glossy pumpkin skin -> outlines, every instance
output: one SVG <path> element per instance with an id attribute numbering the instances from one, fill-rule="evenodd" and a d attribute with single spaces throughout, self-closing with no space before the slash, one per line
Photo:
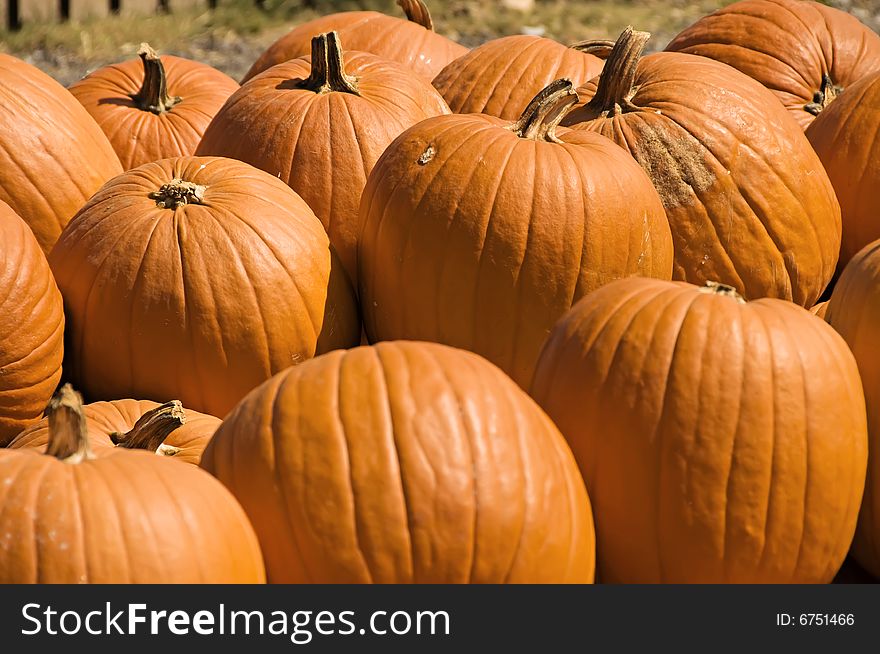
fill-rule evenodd
<path id="1" fill-rule="evenodd" d="M 23 429 L 40 418 L 60 379 L 63 353 L 64 316 L 62 298 L 41 248 L 29 226 L 0 200 L 0 447 L 5 446 Z"/>
<path id="2" fill-rule="evenodd" d="M 115 433 L 124 434 L 133 428 L 136 422 L 146 413 L 160 406 L 156 401 L 124 399 L 119 400 L 95 402 L 84 406 L 83 411 L 86 417 L 91 450 L 98 456 L 110 454 L 118 449 L 109 436 Z M 185 409 L 185 423 L 172 431 L 163 443 L 171 449 L 163 448 L 161 455 L 182 462 L 198 465 L 203 451 L 221 422 L 220 418 Z M 7 446 L 13 449 L 33 449 L 45 452 L 49 437 L 49 420 L 45 418 L 23 431 Z"/>
<path id="3" fill-rule="evenodd" d="M 388 148 L 371 175 L 362 199 L 359 262 L 360 295 L 366 333 L 370 341 L 404 339 L 436 341 L 476 352 L 496 364 L 523 387 L 529 383 L 540 348 L 553 325 L 579 298 L 615 278 L 636 275 L 670 278 L 672 258 L 671 239 L 662 206 L 649 180 L 624 152 L 608 140 L 590 133 L 558 130 L 559 143 L 518 137 L 507 122 L 484 114 L 444 116 L 425 121 L 405 132 Z"/>
<path id="4" fill-rule="evenodd" d="M 281 373 L 251 393 L 223 423 L 203 456 L 202 466 L 223 481 L 244 506 L 260 538 L 271 583 L 592 583 L 594 572 L 594 535 L 589 501 L 569 449 L 548 417 L 498 369 L 472 353 L 430 343 L 392 342 L 327 354 Z"/>
<path id="5" fill-rule="evenodd" d="M 223 417 L 248 391 L 284 368 L 329 349 L 357 345 L 360 331 L 354 294 L 318 220 L 304 202 L 282 182 L 242 162 L 222 158 L 196 157 L 164 160 L 142 166 L 113 179 L 80 211 L 51 253 L 50 262 L 65 301 L 68 318 L 67 362 L 72 381 L 92 400 L 134 397 L 165 401 L 178 398 L 187 408 Z M 204 187 L 204 205 L 192 202 L 176 208 L 161 208 L 151 195 L 176 178 Z"/>
<path id="6" fill-rule="evenodd" d="M 573 110 L 562 124 L 605 135 L 630 152 L 651 177 L 664 203 L 675 246 L 673 278 L 701 285 L 710 280 L 730 285 L 747 298 L 776 297 L 811 307 L 832 278 L 836 266 L 841 235 L 840 208 L 827 174 L 802 132 L 770 92 L 745 75 L 710 59 L 679 53 L 656 53 L 639 59 L 635 72 L 635 92 L 628 107 L 610 117 L 595 114 L 588 105 Z M 595 79 L 577 91 L 584 102 L 593 97 L 597 89 Z"/>
<path id="7" fill-rule="evenodd" d="M 566 46 L 547 38 L 527 35 L 514 35 L 488 41 L 451 62 L 435 77 L 433 84 L 443 96 L 454 113 L 483 113 L 509 120 L 516 120 L 532 98 L 552 81 L 561 78 L 569 78 L 577 87 L 601 73 L 603 65 L 602 59 Z"/>
<path id="8" fill-rule="evenodd" d="M 775 94 L 804 130 L 838 93 L 869 74 L 880 70 L 880 37 L 851 14 L 819 3 L 796 0 L 743 0 L 727 6 L 701 19 L 681 33 L 667 46 L 667 50 L 704 56 L 732 66 L 761 83 Z M 827 76 L 829 81 L 823 87 L 823 76 Z"/>
<path id="9" fill-rule="evenodd" d="M 131 96 L 139 91 L 144 81 L 144 66 L 139 58 L 98 69 L 71 86 L 69 90 L 91 115 L 108 137 L 125 170 L 150 162 L 166 158 L 193 155 L 210 121 L 228 98 L 240 87 L 233 79 L 208 65 L 175 56 L 162 56 L 161 60 L 167 77 L 168 94 L 181 99 L 168 110 L 158 113 L 139 108 Z"/>
<path id="10" fill-rule="evenodd" d="M 582 300 L 555 328 L 541 355 L 531 392 L 566 437 L 578 461 L 593 503 L 597 533 L 597 575 L 605 583 L 828 583 L 834 577 L 849 550 L 864 486 L 867 452 L 865 401 L 856 363 L 843 340 L 827 324 L 796 305 L 772 298 L 746 303 L 684 283 L 634 278 L 611 283 Z"/>
<path id="11" fill-rule="evenodd" d="M 336 30 L 347 49 L 366 52 L 396 62 L 407 68 L 428 83 L 450 62 L 468 52 L 467 48 L 415 22 L 373 11 L 352 11 L 336 13 L 314 19 L 297 27 L 270 46 L 257 60 L 242 80 L 242 84 L 271 67 L 310 54 L 310 41 L 314 36 Z"/>
<path id="12" fill-rule="evenodd" d="M 880 577 L 880 362 L 876 336 L 880 327 L 880 241 L 875 241 L 858 253 L 845 268 L 835 288 L 827 309 L 826 320 L 846 340 L 857 361 L 865 392 L 869 432 L 869 460 L 867 477 L 859 521 L 852 547 L 853 555 L 860 565 L 876 577 Z"/>
<path id="13" fill-rule="evenodd" d="M 0 201 L 7 203 L 31 228 L 44 252 L 48 252 L 69 220 L 94 192 L 106 181 L 123 171 L 119 161 L 106 137 L 84 109 L 60 84 L 38 69 L 14 57 L 0 53 Z"/>
<path id="14" fill-rule="evenodd" d="M 838 267 L 841 271 L 852 257 L 864 247 L 880 237 L 880 199 L 878 195 L 880 180 L 880 139 L 876 138 L 880 130 L 880 72 L 868 76 L 852 85 L 811 124 L 806 134 L 828 173 L 840 203 L 843 223 L 842 243 Z"/>

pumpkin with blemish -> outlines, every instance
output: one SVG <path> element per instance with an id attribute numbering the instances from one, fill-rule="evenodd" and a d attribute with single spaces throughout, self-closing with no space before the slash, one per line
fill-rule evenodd
<path id="1" fill-rule="evenodd" d="M 572 111 L 562 123 L 574 129 L 593 131 L 608 137 L 631 153 L 650 176 L 663 201 L 672 232 L 675 249 L 674 278 L 700 285 L 711 280 L 729 284 L 748 299 L 776 296 L 809 308 L 816 302 L 834 274 L 841 240 L 840 207 L 827 174 L 800 128 L 768 90 L 735 69 L 707 58 L 678 53 L 657 53 L 639 58 L 650 35 L 627 28 L 618 40 L 600 78 L 577 90 L 585 104 Z"/>
<path id="2" fill-rule="evenodd" d="M 700 287 L 681 282 L 634 278 L 613 282 L 584 298 L 556 325 L 541 355 L 530 392 L 563 433 L 575 454 L 593 504 L 597 536 L 597 577 L 607 583 L 828 583 L 833 579 L 850 549 L 864 489 L 868 449 L 865 399 L 856 362 L 846 343 L 827 323 L 790 302 L 766 298 L 746 303 L 731 287 L 717 284 Z"/>

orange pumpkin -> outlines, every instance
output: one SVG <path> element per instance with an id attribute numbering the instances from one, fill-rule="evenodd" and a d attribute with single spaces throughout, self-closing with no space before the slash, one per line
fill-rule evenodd
<path id="1" fill-rule="evenodd" d="M 433 22 L 428 9 L 422 0 L 396 0 L 407 16 L 406 20 L 371 11 L 353 11 L 336 13 L 318 18 L 300 25 L 271 45 L 256 61 L 242 80 L 242 84 L 262 72 L 280 63 L 309 54 L 313 37 L 332 31 L 337 31 L 349 49 L 373 54 L 396 62 L 410 69 L 425 81 L 430 82 L 446 64 L 467 52 L 467 48 L 433 31 Z"/>
<path id="2" fill-rule="evenodd" d="M 819 317 L 825 319 L 827 311 L 828 306 L 828 302 L 827 300 L 814 305 L 810 310 L 810 312 Z"/>
<path id="3" fill-rule="evenodd" d="M 135 168 L 107 183 L 74 218 L 51 253 L 50 262 L 66 305 L 69 342 L 66 354 L 70 379 L 93 400 L 131 397 L 161 400 L 180 399 L 188 408 L 218 416 L 224 415 L 250 390 L 284 368 L 326 350 L 358 344 L 360 326 L 354 294 L 317 218 L 302 200 L 282 182 L 242 162 L 222 158 L 196 157 L 164 160 Z"/>
<path id="4" fill-rule="evenodd" d="M 300 58 L 274 67 L 233 95 L 211 123 L 198 150 L 198 154 L 227 156 L 245 161 L 281 179 L 297 192 L 318 215 L 353 282 L 356 278 L 356 250 L 358 207 L 367 176 L 388 144 L 405 129 L 426 118 L 448 113 L 448 107 L 433 87 L 396 63 L 361 52 L 344 54 L 336 32 L 314 37 L 312 58 Z"/>
<path id="5" fill-rule="evenodd" d="M 598 578 L 610 583 L 830 583 L 845 558 L 854 532 L 865 480 L 867 453 L 865 401 L 855 360 L 843 340 L 827 324 L 796 305 L 773 298 L 746 303 L 731 287 L 717 284 L 700 288 L 686 283 L 634 278 L 611 283 L 586 297 L 555 327 L 540 357 L 531 392 L 566 437 L 579 464 L 596 514 Z"/>
<path id="6" fill-rule="evenodd" d="M 26 426 L 38 420 L 60 379 L 63 351 L 64 316 L 62 298 L 40 246 L 27 224 L 13 212 L 9 206 L 0 201 L 0 447 L 5 446 Z"/>
<path id="7" fill-rule="evenodd" d="M 637 274 L 670 278 L 673 248 L 662 205 L 648 178 L 623 150 L 601 136 L 555 128 L 558 121 L 577 99 L 569 80 L 558 80 L 537 96 L 515 124 L 482 114 L 444 116 L 424 121 L 404 133 L 387 149 L 371 175 L 362 199 L 359 262 L 360 297 L 369 341 L 403 339 L 430 340 L 474 351 L 501 367 L 521 385 L 528 385 L 541 345 L 555 322 L 582 296 L 615 278 Z"/>
<path id="8" fill-rule="evenodd" d="M 880 327 L 880 241 L 875 241 L 856 254 L 841 274 L 828 305 L 826 320 L 846 340 L 857 361 L 865 393 L 869 434 L 869 464 L 862 507 L 852 549 L 853 555 L 860 565 L 876 577 L 880 577 L 880 354 L 876 336 Z"/>
<path id="9" fill-rule="evenodd" d="M 175 400 L 162 404 L 144 400 L 125 399 L 84 405 L 83 410 L 91 450 L 100 457 L 112 452 L 119 447 L 145 450 L 180 461 L 197 465 L 206 446 L 221 422 L 219 418 L 184 409 L 179 401 Z M 44 419 L 21 432 L 7 447 L 14 449 L 27 448 L 45 451 L 50 437 L 49 419 Z"/>
<path id="10" fill-rule="evenodd" d="M 450 62 L 432 82 L 455 113 L 484 113 L 508 120 L 516 120 L 533 97 L 550 83 L 558 78 L 568 78 L 578 87 L 602 72 L 603 60 L 591 53 L 593 41 L 568 47 L 548 38 L 526 35 L 515 35 L 491 40 Z"/>
<path id="11" fill-rule="evenodd" d="M 71 217 L 104 182 L 123 171 L 119 161 L 106 137 L 86 111 L 60 84 L 38 69 L 14 57 L 0 53 L 0 201 L 7 203 L 31 228 L 44 252 L 48 252 Z"/>
<path id="12" fill-rule="evenodd" d="M 710 59 L 679 53 L 658 53 L 639 58 L 650 35 L 626 29 L 606 62 L 602 76 L 577 91 L 588 103 L 572 111 L 563 122 L 574 129 L 593 131 L 605 135 L 630 152 L 650 175 L 664 203 L 675 246 L 674 278 L 700 284 L 713 279 L 730 285 L 747 298 L 775 297 L 812 307 L 834 274 L 840 243 L 840 208 L 828 177 L 802 131 L 768 90 L 738 71 Z"/>
<path id="13" fill-rule="evenodd" d="M 142 44 L 138 54 L 141 60 L 132 60 L 99 69 L 72 85 L 69 90 L 86 109 L 105 133 L 126 170 L 150 162 L 165 158 L 192 155 L 210 121 L 229 96 L 240 87 L 226 75 L 207 65 L 174 56 L 160 56 L 147 44 Z"/>
<path id="14" fill-rule="evenodd" d="M 714 13 L 701 19 L 678 35 L 665 49 L 708 57 L 732 66 L 761 83 L 772 91 L 804 129 L 846 88 L 869 74 L 880 70 L 880 37 L 851 14 L 819 3 L 799 0 L 741 0 L 720 9 Z"/>
<path id="15" fill-rule="evenodd" d="M 840 203 L 843 223 L 842 242 L 838 267 L 841 271 L 852 257 L 865 246 L 880 237 L 880 200 L 878 193 L 880 182 L 880 141 L 877 137 L 880 132 L 880 71 L 855 82 L 808 127 L 806 134 L 828 173 Z"/>
<path id="16" fill-rule="evenodd" d="M 436 344 L 412 342 L 391 342 L 327 354 L 282 372 L 248 395 L 225 420 L 206 450 L 201 465 L 226 484 L 249 514 L 262 546 L 269 580 L 276 583 L 592 583 L 595 553 L 590 505 L 572 455 L 555 426 L 532 400 L 495 367 L 476 355 Z"/>
<path id="17" fill-rule="evenodd" d="M 265 573 L 258 541 L 241 507 L 223 486 L 202 470 L 143 452 L 119 448 L 109 455 L 95 458 L 91 452 L 80 397 L 66 385 L 47 407 L 50 435 L 46 454 L 30 449 L 0 450 L 0 507 L 0 583 L 264 583 Z"/>

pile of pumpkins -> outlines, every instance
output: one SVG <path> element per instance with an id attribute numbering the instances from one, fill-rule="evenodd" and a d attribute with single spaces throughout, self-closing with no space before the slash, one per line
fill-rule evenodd
<path id="1" fill-rule="evenodd" d="M 206 65 L 141 48 L 139 58 L 95 71 L 66 89 L 22 60 L 0 54 L 0 582 L 243 583 L 823 583 L 832 581 L 848 555 L 869 575 L 880 576 L 880 240 L 880 38 L 847 13 L 802 0 L 742 0 L 696 22 L 659 53 L 642 56 L 650 35 L 628 28 L 615 40 L 564 45 L 538 36 L 509 36 L 469 50 L 436 33 L 422 0 L 399 0 L 407 20 L 366 11 L 334 14 L 299 26 L 268 49 L 240 84 Z"/>

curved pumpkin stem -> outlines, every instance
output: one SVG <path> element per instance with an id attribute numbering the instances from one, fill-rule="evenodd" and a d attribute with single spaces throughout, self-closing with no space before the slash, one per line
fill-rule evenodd
<path id="1" fill-rule="evenodd" d="M 86 419 L 83 410 L 82 396 L 72 388 L 71 384 L 65 384 L 55 393 L 49 402 L 45 412 L 48 418 L 49 433 L 48 444 L 46 454 L 67 463 L 75 464 L 95 457 L 91 451 L 87 431 Z"/>
<path id="2" fill-rule="evenodd" d="M 311 45 L 311 69 L 309 77 L 300 83 L 299 87 L 321 94 L 332 92 L 344 92 L 359 95 L 356 78 L 345 74 L 343 53 L 337 31 L 318 35 L 312 38 Z"/>
<path id="3" fill-rule="evenodd" d="M 589 119 L 601 116 L 610 117 L 635 108 L 631 101 L 636 89 L 634 88 L 637 65 L 646 44 L 650 37 L 650 33 L 636 31 L 629 25 L 620 35 L 607 58 L 603 71 L 600 76 L 597 89 L 593 99 L 583 108 Z"/>
<path id="4" fill-rule="evenodd" d="M 713 281 L 707 281 L 704 287 L 700 288 L 700 292 L 716 295 L 720 295 L 733 298 L 740 303 L 746 303 L 745 299 L 741 296 L 733 286 L 728 285 Z"/>
<path id="5" fill-rule="evenodd" d="M 606 60 L 610 55 L 616 42 L 609 40 L 596 39 L 598 40 L 587 40 L 574 43 L 568 46 L 570 48 L 588 54 L 595 56 L 600 59 Z"/>
<path id="6" fill-rule="evenodd" d="M 805 110 L 815 116 L 817 116 L 834 101 L 843 90 L 843 87 L 834 84 L 828 73 L 823 73 L 820 89 L 813 95 L 813 102 L 804 105 Z"/>
<path id="7" fill-rule="evenodd" d="M 397 0 L 397 4 L 403 9 L 409 21 L 414 22 L 424 27 L 428 30 L 433 31 L 434 27 L 431 15 L 427 7 L 422 0 Z"/>
<path id="8" fill-rule="evenodd" d="M 186 423 L 186 415 L 180 400 L 171 400 L 143 414 L 129 431 L 124 434 L 116 432 L 110 434 L 110 438 L 115 446 L 129 449 L 139 449 L 158 452 L 169 434 Z"/>
<path id="9" fill-rule="evenodd" d="M 536 95 L 530 102 L 519 119 L 507 127 L 521 138 L 561 143 L 555 134 L 555 129 L 564 117 L 576 104 L 578 97 L 570 80 L 562 78 L 551 83 Z"/>
<path id="10" fill-rule="evenodd" d="M 138 52 L 144 67 L 144 80 L 140 89 L 137 93 L 130 96 L 134 103 L 139 109 L 157 114 L 161 114 L 171 110 L 173 106 L 181 102 L 182 98 L 168 95 L 166 73 L 161 59 L 154 49 L 146 43 L 142 43 Z"/>

